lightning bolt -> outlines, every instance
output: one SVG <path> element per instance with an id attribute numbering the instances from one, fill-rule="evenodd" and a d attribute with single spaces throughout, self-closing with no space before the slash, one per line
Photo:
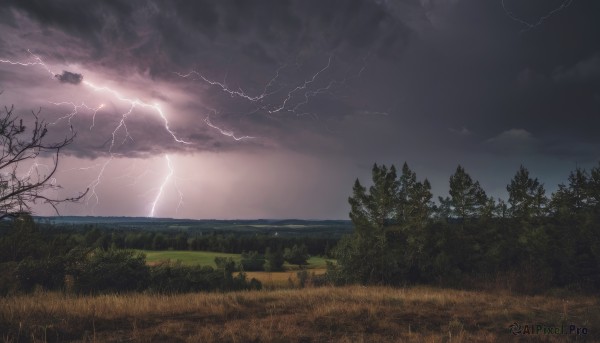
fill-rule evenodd
<path id="1" fill-rule="evenodd" d="M 272 92 L 268 92 L 269 88 L 275 83 L 280 74 L 280 71 L 288 65 L 284 64 L 277 69 L 275 74 L 269 81 L 265 86 L 261 94 L 255 96 L 251 96 L 247 94 L 240 88 L 236 90 L 231 89 L 227 86 L 225 81 L 223 82 L 214 81 L 207 78 L 201 74 L 197 71 L 193 70 L 185 74 L 175 72 L 173 73 L 183 78 L 200 79 L 209 84 L 213 86 L 217 86 L 219 88 L 224 92 L 229 94 L 232 97 L 239 97 L 247 100 L 252 102 L 256 102 L 261 100 L 275 93 L 276 91 Z"/>
<path id="2" fill-rule="evenodd" d="M 175 72 L 175 74 L 181 77 L 186 78 L 190 78 L 195 76 L 201 79 L 207 83 L 214 86 L 218 86 L 223 91 L 227 93 L 232 97 L 239 96 L 237 97 L 243 98 L 250 101 L 255 102 L 260 100 L 267 96 L 267 94 L 263 92 L 263 93 L 256 96 L 251 96 L 246 94 L 241 88 L 237 90 L 232 90 L 224 83 L 219 82 L 208 79 L 197 71 L 192 71 L 186 74 L 183 74 Z"/>
<path id="3" fill-rule="evenodd" d="M 97 192 L 97 188 L 101 183 L 102 178 L 107 167 L 114 158 L 113 150 L 118 132 L 123 128 L 125 135 L 122 144 L 128 139 L 133 140 L 128 130 L 126 121 L 128 116 L 132 113 L 137 106 L 144 108 L 150 108 L 156 112 L 164 122 L 165 129 L 173 138 L 176 142 L 184 144 L 192 144 L 180 138 L 170 129 L 168 120 L 161 108 L 156 104 L 151 104 L 144 102 L 137 98 L 128 98 L 112 88 L 98 86 L 88 81 L 82 83 L 97 92 L 106 92 L 112 95 L 117 99 L 121 101 L 126 102 L 129 106 L 128 110 L 121 114 L 121 118 L 118 124 L 112 132 L 111 142 L 109 148 L 110 158 L 104 163 L 103 163 L 97 176 L 88 186 L 90 193 L 86 199 L 86 205 L 89 205 L 91 199 L 95 199 L 95 203 L 92 207 L 92 212 L 99 203 L 99 197 Z M 68 119 L 69 124 L 71 124 L 71 119 L 77 114 L 80 108 L 84 108 L 93 111 L 91 130 L 94 126 L 96 113 L 104 106 L 102 104 L 95 108 L 91 108 L 84 103 L 77 105 L 71 102 L 52 103 L 58 105 L 68 104 L 73 107 L 73 111 L 65 116 L 59 118 L 57 122 L 63 119 Z M 158 197 L 153 204 L 153 209 L 156 205 Z M 182 199 L 182 195 L 181 190 L 177 189 L 181 196 L 180 199 Z M 173 168 L 169 163 L 169 169 Z M 161 190 L 159 197 L 162 193 Z"/>
<path id="4" fill-rule="evenodd" d="M 229 88 L 226 83 L 212 80 L 206 77 L 198 71 L 193 70 L 185 74 L 175 72 L 173 73 L 183 78 L 190 78 L 196 80 L 201 80 L 212 86 L 216 86 L 232 97 L 238 97 L 251 102 L 261 102 L 271 95 L 277 93 L 278 91 L 269 92 L 269 89 L 272 88 L 275 83 L 280 76 L 281 71 L 288 65 L 283 63 L 276 71 L 275 74 L 265 85 L 261 94 L 253 96 L 249 95 L 241 89 L 235 90 Z M 278 112 L 283 110 L 294 95 L 294 93 L 304 89 L 316 80 L 317 77 L 329 67 L 331 63 L 332 55 L 330 55 L 326 66 L 315 74 L 309 79 L 289 92 L 286 97 L 280 105 L 274 106 L 271 110 L 267 110 L 270 114 Z M 228 131 L 219 129 L 221 133 L 227 136 L 233 137 Z M 210 127 L 217 128 L 210 125 L 210 120 L 204 120 Z M 266 107 L 261 108 L 266 109 Z"/>
<path id="5" fill-rule="evenodd" d="M 538 18 L 537 22 L 529 22 L 519 17 L 513 12 L 507 8 L 505 4 L 505 0 L 501 0 L 501 4 L 505 13 L 506 13 L 508 17 L 517 22 L 525 26 L 521 33 L 531 30 L 541 25 L 545 21 L 557 13 L 569 7 L 575 0 L 565 0 L 557 7 L 550 11 L 545 15 Z"/>
<path id="6" fill-rule="evenodd" d="M 84 81 L 83 83 L 91 88 L 95 91 L 103 91 L 111 94 L 118 99 L 129 104 L 129 110 L 123 113 L 117 127 L 113 130 L 112 135 L 111 144 L 108 151 L 111 152 L 111 159 L 108 160 L 101 172 L 102 174 L 105 167 L 113 158 L 112 150 L 114 146 L 117 133 L 123 127 L 125 134 L 124 143 L 127 138 L 133 139 L 130 135 L 126 123 L 127 116 L 132 113 L 136 106 L 153 109 L 162 119 L 164 122 L 164 128 L 172 137 L 176 142 L 184 144 L 193 144 L 180 138 L 170 129 L 168 119 L 158 104 L 151 104 L 144 102 L 137 98 L 127 98 L 115 90 L 110 88 L 97 86 L 90 82 Z M 174 172 L 174 170 L 168 155 L 165 155 L 168 165 L 169 173 L 160 187 L 160 190 L 153 203 L 149 216 L 153 218 L 156 205 L 162 196 L 164 187 Z M 95 181 L 94 186 L 89 188 L 92 190 L 90 197 L 93 194 L 96 198 L 96 205 L 98 202 L 98 198 L 94 188 L 99 184 L 101 173 Z M 183 194 L 175 182 L 175 187 L 180 197 L 176 210 L 177 213 L 183 201 Z"/>
<path id="7" fill-rule="evenodd" d="M 305 81 L 302 85 L 298 86 L 288 93 L 287 97 L 285 99 L 280 106 L 274 109 L 268 111 L 270 115 L 271 114 L 276 113 L 284 109 L 287 103 L 292 97 L 294 93 L 300 90 L 306 89 L 306 87 L 315 81 L 319 75 L 325 71 L 330 67 L 331 63 L 332 55 L 330 55 L 326 66 L 320 70 L 309 79 Z"/>
<path id="8" fill-rule="evenodd" d="M 89 190 L 90 188 L 90 193 L 86 199 L 86 205 L 90 205 L 89 204 L 90 199 L 94 198 L 95 199 L 95 203 L 92 208 L 92 212 L 94 211 L 95 207 L 95 206 L 99 204 L 99 197 L 96 191 L 96 188 L 100 185 L 102 177 L 108 164 L 111 162 L 114 156 L 111 154 L 109 159 L 104 162 L 101 166 L 101 168 L 95 179 L 88 185 Z"/>
<path id="9" fill-rule="evenodd" d="M 0 58 L 0 63 L 5 63 L 13 65 L 24 66 L 26 67 L 40 65 L 38 66 L 42 66 L 50 75 L 53 80 L 56 76 L 56 74 L 44 63 L 40 57 L 34 54 L 28 49 L 27 51 L 32 57 L 34 61 L 35 62 L 17 62 L 9 60 L 1 59 Z"/>
<path id="10" fill-rule="evenodd" d="M 59 117 L 56 121 L 51 123 L 52 125 L 56 125 L 62 120 L 67 119 L 69 126 L 71 126 L 71 119 L 77 115 L 82 108 L 88 110 L 92 112 L 92 123 L 90 127 L 91 131 L 95 124 L 95 117 L 97 112 L 104 107 L 104 104 L 100 104 L 100 105 L 94 108 L 91 107 L 82 102 L 79 106 L 72 102 L 48 102 L 57 106 L 65 105 L 69 105 L 73 107 L 73 110 L 69 113 L 63 116 L 64 117 Z"/>
<path id="11" fill-rule="evenodd" d="M 236 97 L 247 101 L 256 105 L 255 109 L 245 114 L 252 114 L 261 112 L 268 117 L 275 114 L 284 112 L 296 114 L 298 116 L 311 115 L 316 119 L 320 119 L 316 113 L 305 112 L 301 112 L 301 108 L 309 104 L 310 100 L 318 95 L 327 93 L 335 96 L 334 89 L 344 86 L 351 80 L 360 77 L 366 67 L 367 60 L 370 55 L 370 52 L 363 60 L 363 64 L 356 74 L 341 80 L 331 80 L 325 85 L 315 89 L 314 86 L 324 73 L 331 68 L 334 58 L 333 54 L 329 55 L 326 64 L 303 81 L 296 84 L 294 88 L 289 88 L 279 100 L 273 98 L 275 94 L 283 91 L 287 87 L 281 86 L 274 90 L 270 90 L 275 88 L 283 70 L 287 67 L 287 64 L 283 64 L 276 70 L 274 75 L 265 85 L 261 93 L 256 95 L 250 95 L 241 89 L 236 90 L 229 87 L 225 81 L 221 82 L 210 79 L 198 71 L 193 70 L 185 74 L 177 72 L 173 73 L 183 78 L 195 80 L 200 80 L 211 86 L 216 87 L 231 97 Z M 217 130 L 223 135 L 231 137 L 236 140 L 252 138 L 248 136 L 238 137 L 234 136 L 231 131 L 222 129 L 218 127 L 211 122 L 210 117 L 204 120 L 208 126 Z M 298 63 L 296 63 L 298 69 L 302 66 Z"/>
<path id="12" fill-rule="evenodd" d="M 208 115 L 204 120 L 206 124 L 210 127 L 215 129 L 219 131 L 222 135 L 231 137 L 232 138 L 237 141 L 248 139 L 251 139 L 256 138 L 251 136 L 246 136 L 236 137 L 232 131 L 222 129 L 212 124 Z"/>
<path id="13" fill-rule="evenodd" d="M 166 159 L 169 172 L 166 176 L 163 182 L 160 186 L 159 191 L 154 200 L 150 211 L 148 215 L 150 217 L 154 217 L 156 205 L 162 196 L 165 187 L 174 173 L 174 170 L 172 166 L 171 161 L 168 155 L 165 155 L 165 159 Z M 182 201 L 182 194 L 183 193 L 179 192 L 180 196 L 180 205 Z"/>
<path id="14" fill-rule="evenodd" d="M 40 167 L 42 167 L 47 171 L 45 172 L 50 172 L 50 168 L 48 165 L 39 163 L 34 159 L 34 160 L 24 177 L 25 178 L 27 179 L 31 177 L 34 172 L 38 180 L 42 179 L 40 172 Z M 52 185 L 56 184 L 56 177 L 55 179 L 54 177 L 49 180 Z"/>
<path id="15" fill-rule="evenodd" d="M 298 116 L 307 115 L 312 114 L 315 119 L 319 119 L 318 115 L 315 113 L 297 113 L 300 107 L 301 107 L 308 104 L 311 97 L 314 97 L 320 94 L 322 94 L 328 92 L 332 87 L 332 86 L 336 84 L 336 83 L 335 79 L 334 81 L 330 81 L 328 85 L 326 86 L 313 91 L 309 91 L 305 92 L 304 97 L 304 101 L 302 101 L 297 104 L 290 110 L 289 111 L 294 113 Z"/>
<path id="16" fill-rule="evenodd" d="M 83 83 L 91 88 L 95 91 L 101 92 L 102 91 L 111 94 L 116 98 L 121 101 L 128 103 L 130 106 L 128 111 L 122 114 L 122 119 L 119 124 L 116 130 L 123 126 L 126 129 L 125 121 L 127 116 L 138 106 L 144 108 L 148 108 L 152 109 L 161 117 L 164 122 L 164 126 L 166 131 L 171 135 L 176 142 L 186 144 L 193 144 L 189 142 L 182 139 L 178 138 L 174 132 L 170 129 L 168 120 L 164 113 L 158 104 L 151 104 L 144 102 L 137 98 L 127 98 L 117 91 L 111 88 L 104 86 L 98 86 L 92 83 L 87 81 L 83 81 Z M 114 144 L 114 139 L 112 143 Z"/>
<path id="17" fill-rule="evenodd" d="M 123 143 L 128 139 L 133 140 L 127 127 L 127 117 L 138 107 L 152 110 L 163 120 L 165 130 L 169 133 L 176 142 L 183 144 L 192 144 L 192 143 L 178 137 L 170 127 L 166 114 L 158 104 L 153 104 L 143 101 L 138 98 L 131 98 L 114 89 L 104 86 L 100 86 L 88 81 L 83 81 L 82 83 L 96 92 L 104 92 L 110 94 L 118 100 L 127 103 L 129 106 L 128 110 L 122 113 L 120 121 L 112 132 L 111 143 L 108 151 L 110 155 L 109 159 L 101 164 L 88 167 L 76 168 L 72 170 L 88 170 L 99 166 L 100 169 L 96 177 L 88 186 L 90 193 L 86 199 L 86 207 L 92 199 L 95 200 L 92 211 L 100 200 L 97 189 L 101 182 L 106 169 L 115 156 L 112 151 L 115 145 L 116 136 L 121 129 L 125 132 L 125 137 Z M 56 106 L 68 105 L 72 107 L 72 111 L 59 118 L 51 124 L 54 125 L 63 120 L 67 120 L 72 131 L 71 120 L 84 109 L 92 112 L 92 122 L 90 126 L 90 130 L 94 128 L 96 115 L 105 105 L 101 104 L 96 107 L 92 107 L 83 102 L 77 104 L 73 102 L 64 101 L 62 102 L 49 102 Z M 38 56 L 27 50 L 33 60 L 22 62 L 4 59 L 0 59 L 0 63 L 26 67 L 39 66 L 45 69 L 54 80 L 57 76 L 43 60 Z M 162 195 L 164 187 L 174 171 L 173 167 L 168 156 L 166 155 L 167 164 L 170 172 L 160 188 L 160 192 L 156 197 L 153 203 L 151 214 L 153 216 L 156 205 Z M 177 211 L 183 202 L 183 194 L 175 182 L 175 186 L 180 198 L 177 208 Z M 33 171 L 38 169 L 40 165 L 36 163 L 28 170 L 28 175 L 32 175 Z M 224 133 L 230 133 L 229 131 L 223 130 Z M 232 133 L 232 137 L 236 138 Z"/>
<path id="18" fill-rule="evenodd" d="M 257 94 L 249 94 L 242 87 L 232 88 L 227 83 L 227 77 L 221 82 L 212 80 L 194 69 L 186 74 L 174 73 L 182 78 L 200 81 L 218 89 L 231 97 L 240 98 L 252 104 L 255 109 L 247 114 L 260 112 L 267 116 L 283 112 L 294 113 L 299 116 L 312 113 L 301 113 L 301 109 L 309 103 L 316 96 L 327 93 L 334 95 L 333 91 L 335 87 L 346 84 L 350 79 L 359 77 L 366 67 L 366 57 L 362 67 L 355 76 L 340 80 L 323 81 L 322 76 L 331 68 L 334 57 L 332 53 L 328 58 L 326 64 L 298 83 L 288 85 L 280 81 L 283 71 L 287 68 L 287 64 L 280 65 L 275 71 L 273 75 Z M 120 119 L 111 134 L 108 152 L 110 156 L 104 163 L 78 169 L 83 170 L 100 167 L 96 177 L 89 185 L 90 192 L 86 200 L 86 206 L 95 199 L 93 209 L 100 201 L 97 189 L 101 183 L 107 167 L 116 156 L 113 152 L 120 132 L 124 132 L 123 145 L 128 139 L 133 140 L 127 126 L 127 118 L 137 109 L 145 109 L 155 114 L 162 120 L 165 131 L 169 133 L 175 142 L 188 145 L 192 143 L 180 137 L 171 129 L 168 117 L 159 104 L 147 102 L 116 89 L 89 81 L 84 79 L 80 84 L 89 88 L 95 93 L 104 93 L 125 104 L 126 108 L 120 115 Z M 72 119 L 84 110 L 92 113 L 92 118 L 90 130 L 94 128 L 96 115 L 104 108 L 103 104 L 92 106 L 83 102 L 61 101 L 63 102 L 50 102 L 56 106 L 69 106 L 73 109 L 56 120 L 53 125 L 65 120 L 71 125 Z M 58 75 L 38 56 L 27 50 L 32 59 L 23 62 L 0 59 L 0 63 L 7 63 L 11 65 L 26 67 L 41 67 L 50 74 L 52 79 L 57 79 Z M 152 203 L 151 209 L 148 215 L 153 218 L 157 206 L 164 193 L 165 188 L 175 173 L 174 167 L 169 156 L 165 155 L 168 173 L 160 185 Z M 217 131 L 222 135 L 237 141 L 241 141 L 256 138 L 248 135 L 237 135 L 232 131 L 216 125 L 211 121 L 211 117 L 207 116 L 203 121 L 208 127 Z M 179 195 L 178 211 L 183 201 L 183 194 L 174 180 L 173 184 Z M 314 118 L 318 119 L 317 113 L 313 113 Z"/>

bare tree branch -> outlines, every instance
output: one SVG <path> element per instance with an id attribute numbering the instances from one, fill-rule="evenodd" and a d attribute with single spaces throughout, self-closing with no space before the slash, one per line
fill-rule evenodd
<path id="1" fill-rule="evenodd" d="M 41 109 L 37 112 L 32 112 L 34 119 L 33 127 L 28 134 L 22 119 L 13 115 L 14 106 L 4 108 L 4 113 L 0 118 L 0 145 L 2 149 L 0 156 L 0 219 L 7 217 L 16 217 L 22 214 L 31 212 L 31 205 L 40 202 L 51 205 L 58 215 L 57 205 L 66 202 L 76 202 L 83 198 L 88 190 L 78 196 L 72 197 L 55 199 L 44 194 L 44 191 L 61 188 L 53 182 L 57 169 L 61 150 L 73 142 L 76 134 L 71 131 L 70 135 L 56 143 L 45 143 L 44 139 L 48 131 L 46 122 L 38 117 Z M 52 154 L 52 166 L 45 166 L 46 172 L 40 172 L 40 166 L 35 161 L 39 155 Z M 22 163 L 31 159 L 34 163 L 27 173 L 19 174 L 22 170 Z"/>

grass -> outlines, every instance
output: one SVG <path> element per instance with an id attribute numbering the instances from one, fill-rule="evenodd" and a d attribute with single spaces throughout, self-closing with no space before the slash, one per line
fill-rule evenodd
<path id="1" fill-rule="evenodd" d="M 291 288 L 295 287 L 299 285 L 299 281 L 297 276 L 298 270 L 294 271 L 272 272 L 271 273 L 261 271 L 255 272 L 246 272 L 247 277 L 248 279 L 255 278 L 261 282 L 264 288 L 269 289 L 274 289 Z M 326 268 L 316 269 L 317 268 L 308 270 L 310 274 L 320 275 L 325 274 Z"/>
<path id="2" fill-rule="evenodd" d="M 215 267 L 214 260 L 215 257 L 231 257 L 238 263 L 241 259 L 241 254 L 233 254 L 216 252 L 200 251 L 174 251 L 168 250 L 164 251 L 142 250 L 137 250 L 146 254 L 146 261 L 151 264 L 157 263 L 161 261 L 179 261 L 185 265 L 209 265 Z M 327 259 L 317 256 L 309 257 L 307 269 L 325 269 Z M 284 264 L 284 268 L 288 270 L 295 270 L 299 268 L 296 265 Z"/>
<path id="3" fill-rule="evenodd" d="M 557 342 L 574 341 L 597 342 L 600 329 L 600 300 L 594 297 L 574 296 L 563 297 L 514 295 L 501 293 L 452 290 L 427 287 L 399 288 L 350 286 L 337 288 L 330 287 L 247 292 L 169 295 L 138 294 L 91 296 L 72 296 L 59 293 L 39 293 L 28 296 L 0 298 L 0 339 L 6 342 L 29 341 L 78 341 L 115 342 L 119 341 L 166 342 Z M 513 336 L 508 329 L 513 322 L 550 325 L 573 324 L 589 329 L 587 338 L 568 335 L 545 335 Z"/>
<path id="4" fill-rule="evenodd" d="M 305 269 L 325 269 L 326 267 L 326 262 L 329 261 L 334 261 L 336 260 L 321 257 L 317 256 L 312 256 L 307 260 L 308 264 L 308 265 L 304 266 Z M 284 268 L 288 270 L 297 270 L 299 269 L 297 265 L 290 265 L 288 262 L 284 263 Z"/>
<path id="5" fill-rule="evenodd" d="M 162 251 L 140 250 L 139 251 L 145 253 L 147 263 L 152 264 L 169 260 L 174 262 L 179 261 L 185 265 L 208 265 L 216 268 L 214 261 L 215 257 L 232 257 L 237 262 L 241 261 L 240 254 L 235 254 L 201 251 Z"/>
<path id="6" fill-rule="evenodd" d="M 209 265 L 215 267 L 214 258 L 218 256 L 223 257 L 231 257 L 238 263 L 241 259 L 240 254 L 232 254 L 215 252 L 199 251 L 162 251 L 138 250 L 146 254 L 146 259 L 148 264 L 154 264 L 163 261 L 179 261 L 185 265 Z M 248 279 L 255 278 L 261 282 L 265 288 L 271 289 L 278 288 L 288 288 L 291 286 L 298 285 L 297 273 L 299 269 L 298 266 L 285 263 L 284 266 L 285 271 L 279 272 L 246 272 Z M 324 274 L 326 270 L 326 261 L 333 261 L 332 260 L 314 256 L 309 258 L 308 263 L 305 267 L 311 273 L 320 274 Z"/>

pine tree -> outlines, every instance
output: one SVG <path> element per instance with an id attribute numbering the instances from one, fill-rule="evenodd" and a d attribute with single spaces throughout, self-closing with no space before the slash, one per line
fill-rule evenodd
<path id="1" fill-rule="evenodd" d="M 568 185 L 560 184 L 558 189 L 552 196 L 550 206 L 554 214 L 558 215 L 562 217 L 575 216 L 581 214 L 583 210 L 584 210 L 594 204 L 594 198 L 590 195 L 592 195 L 587 173 L 584 169 L 577 168 L 576 170 L 571 172 L 568 179 L 569 183 Z"/>
<path id="2" fill-rule="evenodd" d="M 548 201 L 545 195 L 545 191 L 543 185 L 539 182 L 537 178 L 533 179 L 529 176 L 529 171 L 521 165 L 519 169 L 507 187 L 509 195 L 508 203 L 510 204 L 510 212 L 513 217 L 523 220 L 528 220 L 532 218 L 539 217 L 544 214 L 546 205 Z"/>
<path id="3" fill-rule="evenodd" d="M 396 215 L 396 220 L 398 224 L 407 227 L 421 227 L 425 226 L 431 214 L 433 205 L 431 201 L 432 197 L 431 186 L 427 178 L 422 182 L 417 181 L 416 173 L 409 168 L 405 161 L 402 170 L 402 174 L 399 180 L 399 196 Z"/>
<path id="4" fill-rule="evenodd" d="M 273 253 L 269 247 L 267 247 L 265 253 L 265 262 L 263 266 L 264 270 L 268 272 L 274 272 L 283 270 L 284 258 L 283 253 L 281 247 L 277 247 L 279 248 Z"/>
<path id="5" fill-rule="evenodd" d="M 353 194 L 348 200 L 351 206 L 350 217 L 353 223 L 355 230 L 353 235 L 341 241 L 335 251 L 342 278 L 348 281 L 357 281 L 363 283 L 384 283 L 388 281 L 396 269 L 397 261 L 397 256 L 390 248 L 387 233 L 390 227 L 396 224 L 399 194 L 399 183 L 394 165 L 388 170 L 385 165 L 379 166 L 375 163 L 372 170 L 373 185 L 367 190 L 357 179 L 353 188 Z"/>
<path id="6" fill-rule="evenodd" d="M 450 191 L 449 189 L 450 198 L 440 199 L 443 206 L 447 206 L 451 216 L 459 219 L 476 218 L 481 216 L 488 200 L 485 192 L 480 185 L 478 181 L 473 181 L 469 174 L 466 173 L 463 167 L 459 165 L 454 173 L 450 178 Z"/>

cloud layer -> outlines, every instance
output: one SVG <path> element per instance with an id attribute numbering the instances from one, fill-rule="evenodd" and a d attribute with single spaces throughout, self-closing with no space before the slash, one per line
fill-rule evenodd
<path id="1" fill-rule="evenodd" d="M 315 165 L 332 168 L 328 161 L 341 159 L 350 166 L 342 178 L 365 177 L 372 162 L 401 163 L 407 159 L 423 177 L 429 176 L 440 193 L 445 191 L 448 176 L 459 162 L 495 190 L 500 178 L 504 184 L 521 163 L 531 167 L 541 179 L 553 180 L 576 163 L 587 166 L 600 159 L 600 100 L 600 50 L 596 41 L 600 23 L 594 16 L 600 9 L 599 3 L 577 1 L 561 9 L 562 1 L 480 1 L 476 0 L 390 1 L 381 0 L 323 1 L 174 1 L 145 0 L 123 1 L 11 1 L 0 9 L 0 60 L 23 64 L 0 63 L 0 101 L 14 103 L 23 115 L 41 107 L 46 120 L 53 123 L 52 138 L 60 139 L 73 127 L 79 136 L 67 153 L 78 159 L 136 158 L 153 159 L 166 153 L 184 156 L 207 153 L 235 156 L 258 154 L 313 156 Z M 345 203 L 347 191 L 342 184 L 327 190 Z M 301 195 L 297 203 L 310 203 L 310 195 Z M 333 217 L 345 217 L 345 210 L 333 210 Z"/>

